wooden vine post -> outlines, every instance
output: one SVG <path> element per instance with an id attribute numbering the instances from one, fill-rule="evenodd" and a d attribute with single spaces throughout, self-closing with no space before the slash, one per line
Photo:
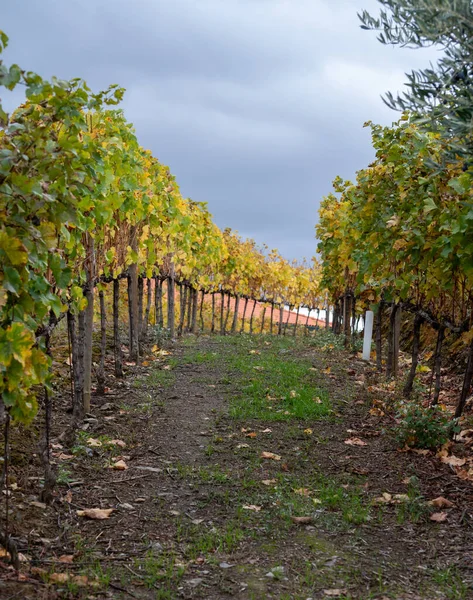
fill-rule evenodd
<path id="1" fill-rule="evenodd" d="M 83 400 L 84 413 L 90 412 L 91 400 L 92 368 L 92 344 L 93 328 L 94 306 L 95 262 L 94 239 L 89 233 L 85 233 L 85 239 L 86 259 L 85 263 L 86 277 L 86 290 L 85 297 L 87 301 L 87 305 L 84 311 L 84 336 L 83 340 L 84 346 L 84 377 Z"/>

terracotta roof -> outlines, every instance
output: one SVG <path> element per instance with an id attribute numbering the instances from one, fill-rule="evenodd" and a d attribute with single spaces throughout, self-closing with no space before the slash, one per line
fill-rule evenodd
<path id="1" fill-rule="evenodd" d="M 317 324 L 321 327 L 325 327 L 325 321 L 317 319 L 311 315 L 307 321 L 307 315 L 299 314 L 298 325 L 306 325 L 306 321 L 309 326 L 316 326 Z M 265 321 L 270 319 L 271 304 L 256 302 L 254 317 L 259 319 L 266 307 L 265 317 Z M 297 312 L 283 309 L 283 323 L 286 323 L 289 314 L 289 324 L 295 324 L 297 319 Z M 246 310 L 245 320 L 249 321 L 255 302 L 249 299 Z M 245 299 L 240 299 L 238 310 L 238 316 L 242 319 L 245 305 Z M 280 312 L 279 307 L 275 306 L 273 316 L 273 322 L 278 323 L 280 319 Z M 221 304 L 221 294 L 215 294 L 216 312 L 219 312 Z M 230 298 L 230 310 L 233 314 L 235 306 L 235 298 Z M 206 295 L 205 302 L 211 302 L 211 295 Z M 225 297 L 224 306 L 226 310 L 227 307 L 228 297 Z M 311 312 L 315 315 L 315 310 Z"/>

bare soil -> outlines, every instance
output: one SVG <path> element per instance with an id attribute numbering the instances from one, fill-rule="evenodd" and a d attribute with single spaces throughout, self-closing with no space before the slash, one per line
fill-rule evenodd
<path id="1" fill-rule="evenodd" d="M 5 561 L 0 563 L 0 599 L 112 598 L 273 599 L 462 599 L 473 598 L 473 488 L 471 482 L 459 478 L 454 468 L 441 462 L 433 453 L 400 452 L 390 432 L 390 420 L 371 413 L 373 371 L 353 355 L 338 351 L 324 352 L 301 341 L 289 353 L 311 364 L 310 374 L 317 386 L 328 392 L 333 408 L 332 415 L 319 421 L 235 419 L 228 413 L 233 398 L 242 396 L 242 378 L 228 365 L 228 356 L 242 350 L 215 337 L 187 338 L 139 368 L 128 364 L 126 378 L 120 382 L 109 376 L 109 388 L 105 396 L 94 398 L 92 414 L 87 417 L 74 449 L 61 447 L 60 435 L 69 420 L 67 387 L 58 386 L 50 455 L 59 473 L 59 483 L 52 506 L 38 504 L 41 485 L 39 459 L 29 454 L 38 437 L 39 427 L 13 430 L 9 528 L 24 558 L 19 574 Z M 107 520 L 91 520 L 76 513 L 90 508 L 114 509 Z M 454 504 L 450 508 L 433 509 L 426 503 L 442 495 Z M 264 353 L 269 346 L 255 336 L 249 343 Z M 55 367 L 67 383 L 67 366 L 59 362 Z M 109 467 L 121 459 L 129 467 L 121 472 Z M 431 521 L 431 513 L 446 513 L 443 522 Z M 281 460 L 261 458 L 261 452 L 272 452 Z M 363 445 L 346 445 L 349 440 L 360 439 Z M 102 446 L 91 446 L 89 438 L 98 439 Z M 112 440 L 122 440 L 126 447 L 108 443 Z"/>

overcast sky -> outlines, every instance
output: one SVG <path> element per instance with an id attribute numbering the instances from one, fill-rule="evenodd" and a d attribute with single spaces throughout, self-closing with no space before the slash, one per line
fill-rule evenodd
<path id="1" fill-rule="evenodd" d="M 349 179 L 372 160 L 369 131 L 362 127 L 366 120 L 389 125 L 398 115 L 383 105 L 380 94 L 401 89 L 407 71 L 426 64 L 437 55 L 433 50 L 419 51 L 381 46 L 374 33 L 360 30 L 357 12 L 364 8 L 378 13 L 377 0 L 66 0 L 3 0 L 0 26 L 11 39 L 5 59 L 47 77 L 84 78 L 95 91 L 115 82 L 127 89 L 123 106 L 127 118 L 134 124 L 141 144 L 172 169 L 184 195 L 198 201 L 206 201 L 219 227 L 228 226 L 257 241 L 279 249 L 288 259 L 313 256 L 316 246 L 314 227 L 321 198 L 331 190 L 331 182 L 337 174 Z M 4 102 L 11 109 L 20 99 L 14 94 Z"/>

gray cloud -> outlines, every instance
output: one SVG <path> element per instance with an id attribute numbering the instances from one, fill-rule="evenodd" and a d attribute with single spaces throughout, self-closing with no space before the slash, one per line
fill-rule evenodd
<path id="1" fill-rule="evenodd" d="M 97 90 L 116 82 L 128 89 L 123 105 L 127 118 L 135 125 L 140 142 L 173 170 L 184 194 L 200 201 L 207 201 L 218 225 L 231 227 L 271 247 L 278 247 L 288 258 L 311 257 L 315 252 L 314 226 L 321 197 L 330 191 L 332 179 L 338 174 L 350 179 L 373 158 L 368 131 L 361 127 L 366 119 L 388 124 L 397 116 L 385 107 L 379 97 L 384 91 L 401 89 L 405 71 L 435 59 L 436 52 L 394 49 L 380 46 L 373 33 L 360 31 L 356 14 L 361 8 L 377 11 L 376 0 L 178 0 L 68 0 L 18 0 L 3 8 L 2 27 L 12 39 L 5 59 L 47 76 L 56 75 L 62 78 L 83 77 Z M 21 98 L 16 92 L 5 103 L 12 108 Z"/>

